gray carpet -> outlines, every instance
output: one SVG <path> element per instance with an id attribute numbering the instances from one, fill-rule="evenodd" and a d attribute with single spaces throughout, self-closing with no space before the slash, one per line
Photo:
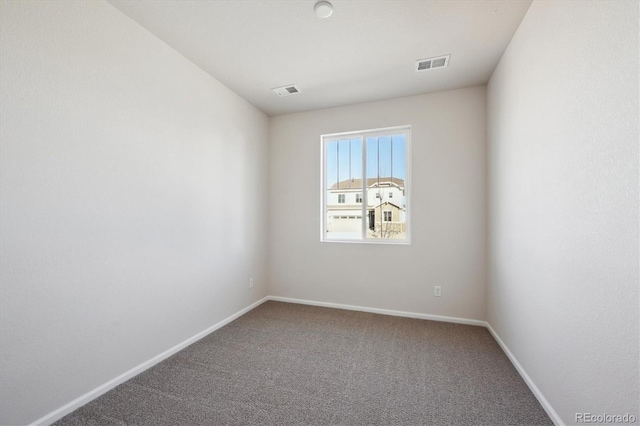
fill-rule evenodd
<path id="1" fill-rule="evenodd" d="M 486 328 L 269 301 L 231 323 L 63 418 L 56 425 L 324 425 L 551 425 L 551 421 Z"/>

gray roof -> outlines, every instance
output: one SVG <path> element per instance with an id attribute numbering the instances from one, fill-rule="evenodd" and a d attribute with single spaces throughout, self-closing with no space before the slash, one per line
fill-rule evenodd
<path id="1" fill-rule="evenodd" d="M 395 207 L 400 210 L 405 210 L 405 208 L 398 205 L 398 204 L 391 202 L 387 201 L 383 201 L 385 202 L 376 205 L 372 207 L 368 207 L 367 209 L 369 210 L 373 210 L 385 205 L 391 205 Z"/>
<path id="2" fill-rule="evenodd" d="M 387 184 L 391 183 L 403 189 L 405 184 L 403 179 L 392 177 L 380 177 L 378 178 L 368 178 L 366 184 L 367 188 L 371 187 L 379 182 L 381 184 Z M 330 189 L 357 189 L 362 188 L 362 179 L 348 179 L 336 183 L 332 185 Z"/>

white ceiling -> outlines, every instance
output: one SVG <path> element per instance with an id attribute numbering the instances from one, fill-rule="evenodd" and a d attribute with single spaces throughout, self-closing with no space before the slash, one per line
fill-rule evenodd
<path id="1" fill-rule="evenodd" d="M 531 0 L 368 0 L 330 0 L 334 7 L 334 14 L 328 19 L 317 18 L 312 10 L 316 0 L 108 0 L 117 8 L 269 116 L 477 85 L 486 83 L 530 5 Z M 414 71 L 415 60 L 451 54 L 449 68 L 418 73 Z M 280 98 L 270 89 L 295 83 L 302 93 Z"/>

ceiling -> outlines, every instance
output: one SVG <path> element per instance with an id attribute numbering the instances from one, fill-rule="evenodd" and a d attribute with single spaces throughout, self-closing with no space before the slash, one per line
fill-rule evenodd
<path id="1" fill-rule="evenodd" d="M 530 5 L 531 0 L 330 0 L 334 7 L 333 16 L 322 20 L 314 14 L 314 0 L 108 0 L 117 8 L 269 116 L 477 85 L 486 83 Z M 451 54 L 449 67 L 425 72 L 414 72 L 415 60 Z M 280 98 L 270 89 L 295 83 L 301 93 Z"/>

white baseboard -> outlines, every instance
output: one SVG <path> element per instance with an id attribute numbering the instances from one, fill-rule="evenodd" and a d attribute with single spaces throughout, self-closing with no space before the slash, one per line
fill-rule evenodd
<path id="1" fill-rule="evenodd" d="M 47 425 L 51 424 L 103 394 L 155 365 L 181 350 L 190 345 L 248 312 L 268 300 L 269 298 L 265 297 L 208 328 L 169 349 L 144 362 L 83 395 L 54 411 L 33 422 L 30 426 L 39 425 Z"/>
<path id="2" fill-rule="evenodd" d="M 480 326 L 486 327 L 486 322 L 478 320 L 454 317 L 416 313 L 412 312 L 391 310 L 378 308 L 372 308 L 360 306 L 334 303 L 322 302 L 276 296 L 267 296 L 268 300 L 325 307 L 373 313 L 385 315 L 395 316 L 446 322 Z"/>
<path id="3" fill-rule="evenodd" d="M 509 359 L 525 382 L 555 425 L 560 426 L 564 424 L 559 416 L 527 373 L 522 366 L 497 333 L 491 326 L 489 323 L 485 323 L 487 328 Z"/>
<path id="4" fill-rule="evenodd" d="M 268 300 L 325 307 L 395 316 L 471 325 L 486 327 L 505 353 L 555 425 L 563 425 L 561 419 L 500 337 L 488 322 L 479 320 L 392 310 L 359 306 L 274 296 L 267 296 L 184 341 L 107 382 L 32 423 L 31 426 L 38 425 L 48 425 L 58 420 L 96 398 L 160 362 L 241 316 L 260 305 Z"/>

